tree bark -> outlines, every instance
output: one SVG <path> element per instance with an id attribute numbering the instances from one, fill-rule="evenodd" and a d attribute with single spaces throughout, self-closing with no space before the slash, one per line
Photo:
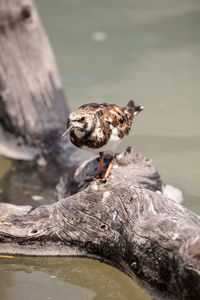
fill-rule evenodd
<path id="1" fill-rule="evenodd" d="M 30 0 L 1 0 L 0 7 L 0 122 L 1 127 L 0 144 L 1 153 L 12 158 L 31 161 L 21 165 L 17 162 L 17 169 L 11 172 L 11 187 L 19 174 L 23 173 L 22 180 L 26 177 L 33 178 L 31 182 L 35 182 L 35 174 L 43 174 L 43 178 L 52 186 L 60 179 L 57 190 L 61 200 L 51 205 L 31 206 L 19 206 L 0 202 L 0 253 L 31 255 L 52 255 L 83 256 L 96 258 L 117 267 L 139 283 L 156 299 L 200 299 L 200 217 L 173 201 L 162 195 L 162 182 L 150 160 L 130 148 L 124 153 L 118 155 L 110 178 L 89 183 L 87 179 L 96 175 L 98 167 L 98 157 L 83 161 L 89 154 L 75 148 L 68 142 L 64 143 L 59 137 L 64 125 L 68 112 L 57 70 L 47 38 L 41 26 L 34 6 Z M 38 168 L 31 163 L 32 159 L 39 164 Z M 104 168 L 110 159 L 107 156 Z"/>
<path id="2" fill-rule="evenodd" d="M 1 140 L 0 153 L 9 157 L 14 158 L 32 160 L 38 153 L 38 149 L 42 149 L 43 152 L 50 151 L 52 141 L 56 141 L 64 126 L 68 114 L 68 110 L 57 68 L 47 36 L 43 29 L 34 5 L 31 0 L 1 0 L 0 5 L 0 122 L 2 129 L 1 133 L 2 137 Z"/>

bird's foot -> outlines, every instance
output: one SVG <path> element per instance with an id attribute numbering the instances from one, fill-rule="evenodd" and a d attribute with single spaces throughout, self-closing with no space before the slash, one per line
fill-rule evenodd
<path id="1" fill-rule="evenodd" d="M 87 182 L 96 181 L 100 179 L 106 179 L 105 176 L 106 172 L 103 172 L 98 174 L 94 177 L 90 178 L 86 178 L 85 181 Z"/>

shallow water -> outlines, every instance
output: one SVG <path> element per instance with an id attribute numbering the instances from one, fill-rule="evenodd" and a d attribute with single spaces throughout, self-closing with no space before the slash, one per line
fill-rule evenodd
<path id="1" fill-rule="evenodd" d="M 116 269 L 107 265 L 91 259 L 69 258 L 43 258 L 39 257 L 35 258 L 27 258 L 17 257 L 0 263 L 0 271 L 3 276 L 0 277 L 0 300 L 12 299 L 15 300 L 49 299 L 64 300 L 76 300 L 80 299 L 87 300 L 107 300 L 111 299 L 122 300 L 126 300 L 133 299 L 132 296 L 137 300 L 147 300 L 149 299 L 137 286 L 133 284 L 132 280 Z"/>
<path id="2" fill-rule="evenodd" d="M 161 174 L 164 181 L 180 188 L 183 192 L 184 200 L 183 204 L 200 215 L 200 189 L 199 185 L 200 177 L 200 161 L 199 157 L 200 139 L 199 113 L 200 109 L 200 90 L 199 86 L 200 78 L 200 62 L 199 58 L 200 48 L 199 30 L 200 26 L 200 2 L 193 0 L 154 0 L 150 2 L 146 0 L 135 1 L 131 0 L 120 1 L 116 0 L 87 1 L 73 0 L 47 0 L 37 0 L 36 3 L 52 44 L 57 60 L 61 76 L 68 100 L 71 109 L 88 102 L 101 101 L 125 105 L 131 97 L 137 104 L 144 105 L 145 109 L 135 120 L 132 132 L 119 147 L 120 152 L 130 145 L 153 159 L 153 163 Z M 0 263 L 9 265 L 9 271 L 1 271 L 0 279 L 6 295 L 3 299 L 22 299 L 22 290 L 26 281 L 26 287 L 30 292 L 30 299 L 55 299 L 55 291 L 57 299 L 79 299 L 81 294 L 84 299 L 146 299 L 143 293 L 134 286 L 130 279 L 111 267 L 89 260 L 84 264 L 85 269 L 80 268 L 74 274 L 74 280 L 70 280 L 72 271 L 77 265 L 77 259 L 65 260 L 67 268 L 61 271 L 62 275 L 57 277 L 57 268 L 64 261 L 60 258 L 43 258 L 42 263 L 39 258 L 26 259 L 20 258 L 20 263 L 13 260 L 13 264 L 2 259 Z M 9 161 L 0 158 L 0 177 L 8 170 L 10 165 Z M 34 266 L 37 262 L 39 266 L 30 273 L 25 271 L 30 265 Z M 42 266 L 46 264 L 51 264 L 51 272 Z M 78 265 L 82 266 L 84 260 L 78 259 Z M 3 193 L 0 193 L 0 197 L 5 201 Z M 79 275 L 83 277 L 83 281 L 79 281 Z M 53 280 L 53 291 L 51 286 Z"/>

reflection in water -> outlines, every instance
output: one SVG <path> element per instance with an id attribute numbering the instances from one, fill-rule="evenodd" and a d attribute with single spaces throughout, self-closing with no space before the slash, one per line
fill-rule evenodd
<path id="1" fill-rule="evenodd" d="M 129 300 L 133 299 L 138 300 L 142 299 L 147 300 L 149 299 L 138 287 L 134 285 L 131 279 L 114 268 L 94 260 L 79 258 L 27 258 L 15 257 L 11 262 L 11 260 L 4 262 L 1 259 L 0 266 L 0 287 L 8 287 L 8 294 L 1 300 L 16 300 L 37 299 L 76 300 L 80 299 L 107 300 L 111 299 L 122 300 Z M 6 283 L 4 278 L 7 278 Z"/>
<path id="2" fill-rule="evenodd" d="M 16 300 L 38 299 L 42 299 L 63 300 L 78 300 L 76 299 L 90 300 L 94 299 L 95 293 L 85 288 L 82 288 L 60 280 L 51 275 L 51 277 L 45 273 L 35 271 L 31 273 L 27 273 L 23 271 L 19 271 L 15 272 L 12 271 L 12 275 L 10 272 L 4 272 L 3 275 L 9 278 L 10 274 L 13 278 L 12 282 L 9 286 L 9 297 L 4 295 L 1 299 L 3 300 L 7 300 L 11 299 Z"/>
<path id="3" fill-rule="evenodd" d="M 0 259 L 0 300 L 14 300 L 11 295 L 10 288 L 14 283 L 14 275 L 13 271 L 11 272 L 2 272 L 1 267 L 1 257 Z"/>
<path id="4" fill-rule="evenodd" d="M 178 187 L 183 190 L 185 200 L 183 204 L 200 214 L 199 199 L 200 161 L 199 157 L 200 139 L 199 120 L 200 100 L 199 79 L 200 62 L 199 58 L 200 48 L 199 30 L 200 22 L 200 2 L 195 0 L 156 0 L 152 1 L 144 0 L 108 0 L 95 1 L 67 0 L 44 0 L 35 0 L 54 49 L 63 81 L 71 108 L 93 101 L 104 101 L 124 105 L 133 97 L 137 104 L 144 105 L 145 109 L 134 125 L 132 133 L 120 146 L 119 150 L 124 150 L 127 145 L 131 145 L 149 157 L 153 158 L 154 164 L 161 174 L 164 181 Z M 131 280 L 116 270 L 92 260 L 78 259 L 48 258 L 18 258 L 6 264 L 5 260 L 0 259 L 0 300 L 11 300 L 22 299 L 24 290 L 30 291 L 30 299 L 52 299 L 52 295 L 57 295 L 55 299 L 65 299 L 74 293 L 76 300 L 80 299 L 79 291 L 87 300 L 116 299 L 146 299 L 144 294 L 132 284 Z M 4 175 L 7 161 L 0 159 L 0 175 Z M 23 286 L 23 281 L 28 286 Z"/>
<path id="5" fill-rule="evenodd" d="M 9 160 L 4 158 L 0 156 L 0 180 L 5 174 L 6 176 L 6 173 L 10 170 L 11 166 L 11 162 Z"/>

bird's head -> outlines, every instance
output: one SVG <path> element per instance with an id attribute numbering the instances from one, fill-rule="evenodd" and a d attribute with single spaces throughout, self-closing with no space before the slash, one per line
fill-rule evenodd
<path id="1" fill-rule="evenodd" d="M 87 133 L 91 131 L 95 125 L 95 117 L 93 113 L 90 113 L 86 112 L 83 110 L 78 109 L 70 114 L 67 123 L 67 129 L 63 134 L 62 136 L 65 136 L 71 133 L 72 132 L 79 138 L 84 137 Z"/>

